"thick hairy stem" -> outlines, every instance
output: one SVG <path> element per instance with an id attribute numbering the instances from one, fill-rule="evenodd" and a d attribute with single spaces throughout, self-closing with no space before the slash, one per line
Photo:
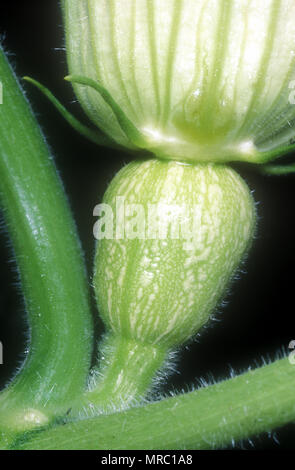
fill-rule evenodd
<path id="1" fill-rule="evenodd" d="M 211 449 L 222 448 L 238 440 L 247 438 L 285 424 L 295 419 L 295 409 L 294 390 L 295 368 L 286 358 L 271 364 L 210 386 L 195 391 L 158 402 L 118 413 L 66 424 L 31 436 L 25 436 L 25 440 L 15 443 L 15 448 L 28 449 L 133 449 Z"/>
<path id="2" fill-rule="evenodd" d="M 90 411 L 104 411 L 108 412 L 121 409 L 144 398 L 153 385 L 153 380 L 157 372 L 162 366 L 165 360 L 167 353 L 166 349 L 161 348 L 110 334 L 105 337 L 102 344 L 100 358 L 100 365 L 98 369 L 94 371 L 95 383 L 85 395 L 83 400 L 80 403 L 79 410 L 83 408 L 86 413 Z M 72 414 L 76 411 L 74 407 Z"/>
<path id="3" fill-rule="evenodd" d="M 24 294 L 30 329 L 30 342 L 29 353 L 21 369 L 14 380 L 0 395 L 0 420 L 2 429 L 23 429 L 47 422 L 54 410 L 59 413 L 66 412 L 72 402 L 84 389 L 89 368 L 92 342 L 92 327 L 83 259 L 80 246 L 63 188 L 43 137 L 27 102 L 18 84 L 2 50 L 0 48 L 0 76 L 3 88 L 3 102 L 0 106 L 0 195 L 3 211 L 13 246 Z"/>

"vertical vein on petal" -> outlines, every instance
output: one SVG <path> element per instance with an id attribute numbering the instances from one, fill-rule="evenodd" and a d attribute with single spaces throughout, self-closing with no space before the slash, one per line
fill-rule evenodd
<path id="1" fill-rule="evenodd" d="M 90 39 L 92 51 L 94 65 L 96 72 L 96 77 L 99 81 L 101 78 L 101 62 L 97 56 L 98 56 L 98 52 L 96 47 L 95 46 L 95 37 L 96 37 L 98 33 L 95 20 L 96 16 L 96 12 L 95 12 L 94 8 L 91 8 L 91 0 L 88 0 L 87 4 L 88 16 L 90 35 Z"/>
<path id="2" fill-rule="evenodd" d="M 277 17 L 278 19 L 278 13 L 281 4 L 281 0 L 273 0 L 272 2 L 269 23 L 267 30 L 267 36 L 270 40 L 265 41 L 265 46 L 264 51 L 262 55 L 260 66 L 257 75 L 257 80 L 254 87 L 254 91 L 247 111 L 244 118 L 244 122 L 239 131 L 238 135 L 240 136 L 247 133 L 249 129 L 249 121 L 252 122 L 249 118 L 255 109 L 259 101 L 264 89 L 266 81 L 266 74 L 270 59 L 272 54 L 273 46 L 275 38 L 275 34 L 278 24 Z"/>
<path id="3" fill-rule="evenodd" d="M 295 67 L 295 56 L 294 56 L 289 67 L 282 85 L 278 91 L 276 98 L 273 102 L 265 111 L 263 117 L 259 117 L 259 125 L 262 129 L 262 135 L 266 136 L 266 130 L 272 128 L 274 123 L 276 128 L 281 130 L 281 129 L 286 123 L 286 119 L 285 114 L 288 103 L 282 99 L 283 94 L 285 97 L 289 92 L 288 85 L 294 75 Z M 255 120 L 252 126 L 251 125 L 250 132 L 252 128 L 256 130 L 255 134 L 258 142 L 260 134 L 257 130 L 257 124 Z M 295 115 L 295 106 L 294 109 L 290 109 L 292 116 L 293 112 Z M 282 120 L 278 121 L 278 116 L 282 116 Z M 270 136 L 267 135 L 266 138 Z"/>
<path id="4" fill-rule="evenodd" d="M 237 112 L 236 109 L 238 98 L 239 89 L 238 76 L 239 71 L 240 69 L 241 71 L 244 58 L 247 42 L 247 38 L 249 33 L 248 30 L 248 20 L 247 9 L 249 6 L 252 0 L 248 0 L 246 7 L 245 5 L 244 15 L 243 13 L 244 24 L 243 35 L 240 50 L 239 61 L 237 69 L 237 72 L 235 76 L 235 84 L 233 96 L 232 112 L 234 113 Z M 237 117 L 235 118 L 239 120 L 239 116 L 235 116 Z M 235 123 L 238 125 L 238 122 Z"/>
<path id="5" fill-rule="evenodd" d="M 202 71 L 205 75 L 204 71 L 206 70 L 206 63 L 201 64 L 201 35 L 202 29 L 201 27 L 206 6 L 206 2 L 204 2 L 201 8 L 200 14 L 198 20 L 196 30 L 196 40 L 195 61 L 194 74 L 192 80 L 192 84 L 189 88 L 185 96 L 183 101 L 185 106 L 191 98 L 191 94 L 195 91 L 196 83 Z M 185 118 L 188 119 L 187 113 Z"/>
<path id="6" fill-rule="evenodd" d="M 216 46 L 213 65 L 211 73 L 211 78 L 208 89 L 207 95 L 208 97 L 206 106 L 208 110 L 207 119 L 213 126 L 214 116 L 218 111 L 215 107 L 217 103 L 220 105 L 220 100 L 219 96 L 220 90 L 220 82 L 222 77 L 223 69 L 224 59 L 228 51 L 229 35 L 229 27 L 231 18 L 232 4 L 232 0 L 223 0 L 220 11 L 215 41 Z"/>
<path id="7" fill-rule="evenodd" d="M 166 73 L 165 82 L 166 80 L 165 89 L 165 93 L 163 113 L 162 121 L 164 126 L 167 122 L 168 118 L 171 99 L 171 91 L 173 76 L 173 71 L 174 59 L 176 51 L 178 35 L 180 27 L 181 19 L 181 13 L 183 0 L 174 0 L 173 11 L 173 16 L 171 28 L 169 41 L 167 61 L 166 68 Z"/>
<path id="8" fill-rule="evenodd" d="M 130 109 L 135 116 L 137 115 L 136 111 L 130 98 L 127 91 L 123 77 L 121 72 L 120 65 L 118 59 L 118 50 L 119 48 L 117 44 L 116 31 L 115 24 L 116 12 L 116 8 L 115 4 L 116 0 L 108 0 L 109 17 L 110 33 L 110 38 L 113 51 L 113 60 L 117 73 L 118 78 L 121 86 L 121 90 L 125 97 Z"/>
<path id="9" fill-rule="evenodd" d="M 155 22 L 154 17 L 155 11 L 154 4 L 154 0 L 146 0 L 146 3 L 148 15 L 147 22 L 148 20 L 148 33 L 149 37 L 148 38 L 150 53 L 150 59 L 152 75 L 153 84 L 155 93 L 156 101 L 156 106 L 157 110 L 156 113 L 157 119 L 159 119 L 160 113 L 160 106 L 161 108 L 160 100 L 160 96 L 158 78 L 158 69 L 156 59 L 156 49 L 155 26 Z"/>
<path id="10" fill-rule="evenodd" d="M 142 104 L 138 87 L 138 83 L 136 77 L 135 71 L 136 63 L 135 51 L 136 37 L 136 4 L 137 6 L 136 0 L 132 0 L 131 11 L 131 23 L 130 28 L 131 26 L 130 43 L 130 56 L 131 62 L 130 67 L 132 75 L 132 79 L 136 96 L 136 98 L 142 114 L 144 113 L 143 107 Z"/>

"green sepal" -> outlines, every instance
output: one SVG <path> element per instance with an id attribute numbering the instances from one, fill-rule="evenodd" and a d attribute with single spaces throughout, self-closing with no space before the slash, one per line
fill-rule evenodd
<path id="1" fill-rule="evenodd" d="M 264 152 L 260 152 L 259 155 L 254 163 L 263 163 L 270 162 L 282 157 L 290 154 L 295 151 L 295 145 L 292 141 L 292 144 L 278 147 L 273 150 Z"/>
<path id="2" fill-rule="evenodd" d="M 275 176 L 286 175 L 295 173 L 295 163 L 291 163 L 287 165 L 274 165 L 270 164 L 264 165 L 261 167 L 259 169 L 262 174 L 271 175 Z"/>
<path id="3" fill-rule="evenodd" d="M 49 89 L 36 80 L 28 76 L 24 76 L 23 79 L 37 87 L 49 100 L 55 107 L 60 113 L 67 122 L 77 131 L 82 135 L 97 145 L 107 147 L 119 149 L 123 147 L 117 144 L 114 140 L 104 134 L 90 128 L 89 128 L 83 124 L 68 111 L 61 103 L 52 93 Z"/>
<path id="4" fill-rule="evenodd" d="M 146 140 L 144 136 L 130 120 L 126 115 L 122 109 L 114 99 L 106 88 L 101 85 L 98 81 L 93 80 L 89 78 L 78 75 L 69 75 L 64 78 L 70 82 L 91 87 L 92 88 L 99 93 L 106 103 L 109 105 L 117 119 L 118 122 L 122 130 L 130 141 L 137 147 L 142 148 L 146 148 L 147 144 Z"/>

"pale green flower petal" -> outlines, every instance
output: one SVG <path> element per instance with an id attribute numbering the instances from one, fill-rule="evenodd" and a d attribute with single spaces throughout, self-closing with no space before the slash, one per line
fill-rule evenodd
<path id="1" fill-rule="evenodd" d="M 286 145 L 295 134 L 295 106 L 290 101 L 290 84 L 295 78 L 295 0 L 65 0 L 65 16 L 70 73 L 84 76 L 100 81 L 136 127 L 145 135 L 146 147 L 160 157 L 199 161 L 204 160 L 238 160 L 255 161 L 259 152 L 270 151 L 279 146 Z M 123 132 L 110 108 L 94 90 L 76 85 L 76 92 L 85 110 L 96 124 L 119 143 L 131 148 L 135 148 Z"/>

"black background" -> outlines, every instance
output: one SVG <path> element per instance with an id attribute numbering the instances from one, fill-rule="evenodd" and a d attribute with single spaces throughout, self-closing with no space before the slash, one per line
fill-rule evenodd
<path id="1" fill-rule="evenodd" d="M 288 353 L 288 343 L 295 338 L 294 301 L 295 226 L 294 222 L 295 176 L 265 177 L 258 174 L 254 169 L 243 166 L 238 170 L 248 183 L 258 204 L 259 224 L 256 239 L 239 280 L 235 282 L 227 299 L 228 303 L 217 315 L 219 321 L 211 324 L 195 341 L 182 351 L 178 364 L 179 372 L 171 375 L 169 383 L 162 391 L 189 389 L 192 384 L 198 385 L 200 377 L 219 379 L 229 376 L 232 367 L 236 373 L 245 370 L 249 365 L 262 364 L 262 358 L 273 359 L 282 355 L 282 348 Z M 117 170 L 130 160 L 130 156 L 111 150 L 98 148 L 79 135 L 69 127 L 45 98 L 28 84 L 24 84 L 27 94 L 46 136 L 67 191 L 84 248 L 90 280 L 94 247 L 92 231 L 94 220 L 92 215 L 93 207 L 100 202 L 105 189 Z M 30 75 L 43 83 L 75 114 L 87 124 L 87 119 L 80 110 L 69 85 L 62 80 L 67 72 L 60 10 L 58 1 L 31 0 L 24 2 L 0 2 L 0 33 L 18 76 Z M 0 388 L 7 381 L 21 360 L 25 338 L 25 317 L 20 287 L 18 283 L 7 235 L 4 226 L 0 233 L 0 336 L 4 349 L 4 364 L 0 366 Z M 253 439 L 254 449 L 291 449 L 295 438 L 295 425 L 289 425 L 269 435 Z M 93 305 L 97 333 L 101 333 L 101 326 Z M 248 441 L 242 445 L 247 449 L 253 448 Z"/>

